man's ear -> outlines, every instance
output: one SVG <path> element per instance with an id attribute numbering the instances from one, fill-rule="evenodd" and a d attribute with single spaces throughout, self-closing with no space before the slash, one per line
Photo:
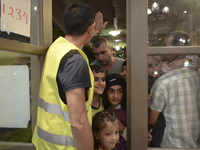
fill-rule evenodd
<path id="1" fill-rule="evenodd" d="M 87 32 L 88 32 L 89 35 L 93 35 L 93 31 L 94 33 L 93 28 L 93 24 L 91 24 L 88 28 Z"/>
<path id="2" fill-rule="evenodd" d="M 99 137 L 98 133 L 94 132 L 94 135 L 96 139 L 99 139 Z"/>
<path id="3" fill-rule="evenodd" d="M 110 46 L 110 51 L 113 52 L 113 47 Z"/>

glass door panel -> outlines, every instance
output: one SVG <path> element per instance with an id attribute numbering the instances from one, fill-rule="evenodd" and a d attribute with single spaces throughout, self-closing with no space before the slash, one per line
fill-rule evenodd
<path id="1" fill-rule="evenodd" d="M 200 16 L 200 1 L 196 0 L 178 0 L 172 1 L 168 0 L 158 0 L 156 1 L 152 0 L 148 0 L 148 7 L 147 11 L 148 19 L 148 44 L 150 47 L 155 46 L 163 46 L 163 43 L 166 35 L 170 33 L 170 32 L 179 31 L 185 32 L 191 37 L 192 41 L 192 45 L 200 45 L 200 24 L 197 18 L 199 18 Z M 181 42 L 184 42 L 184 38 L 183 41 Z"/>

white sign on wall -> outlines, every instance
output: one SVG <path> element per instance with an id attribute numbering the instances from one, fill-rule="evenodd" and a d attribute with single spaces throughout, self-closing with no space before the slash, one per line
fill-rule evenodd
<path id="1" fill-rule="evenodd" d="M 0 129 L 1 127 L 8 128 L 27 128 L 28 124 L 30 120 L 30 95 L 29 88 L 30 90 L 29 83 L 29 68 L 25 65 L 15 65 L 11 66 L 7 65 L 9 66 L 0 66 Z"/>
<path id="2" fill-rule="evenodd" d="M 6 31 L 15 33 L 26 36 L 30 37 L 30 23 L 31 17 L 30 4 L 30 0 L 1 0 L 1 31 Z"/>

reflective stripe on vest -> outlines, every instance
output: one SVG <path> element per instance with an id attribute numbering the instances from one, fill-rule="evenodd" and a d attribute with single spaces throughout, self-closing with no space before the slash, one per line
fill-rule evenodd
<path id="1" fill-rule="evenodd" d="M 75 147 L 74 140 L 69 136 L 62 135 L 58 135 L 50 133 L 47 132 L 43 130 L 38 126 L 37 127 L 37 133 L 39 137 L 46 141 L 53 143 L 53 144 L 62 145 Z"/>
<path id="2" fill-rule="evenodd" d="M 53 144 L 62 145 L 75 147 L 74 141 L 70 136 L 62 135 L 53 134 L 45 131 L 38 126 L 37 127 L 37 133 L 40 138 L 46 141 L 53 143 Z M 39 97 L 38 104 L 38 106 L 46 111 L 46 112 L 58 115 L 60 115 L 64 116 L 65 120 L 65 121 L 70 122 L 69 112 L 63 112 L 60 105 L 49 103 L 45 102 L 45 100 Z"/>
<path id="3" fill-rule="evenodd" d="M 60 115 L 64 116 L 64 118 L 66 122 L 70 122 L 69 112 L 63 111 L 62 110 L 60 105 L 49 103 L 45 102 L 45 100 L 39 97 L 38 104 L 38 106 L 46 111 L 46 112 L 58 115 Z"/>

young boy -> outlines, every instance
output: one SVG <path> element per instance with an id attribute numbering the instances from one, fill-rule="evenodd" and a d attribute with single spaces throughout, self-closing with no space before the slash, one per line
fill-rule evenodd
<path id="1" fill-rule="evenodd" d="M 93 73 L 94 77 L 94 91 L 92 103 L 92 116 L 93 116 L 98 112 L 104 110 L 104 108 L 102 102 L 103 98 L 102 100 L 102 95 L 106 85 L 105 78 L 105 72 L 103 68 L 97 65 L 91 65 L 90 67 Z"/>
<path id="2" fill-rule="evenodd" d="M 122 63 L 120 75 L 127 81 L 127 64 L 126 60 Z"/>

